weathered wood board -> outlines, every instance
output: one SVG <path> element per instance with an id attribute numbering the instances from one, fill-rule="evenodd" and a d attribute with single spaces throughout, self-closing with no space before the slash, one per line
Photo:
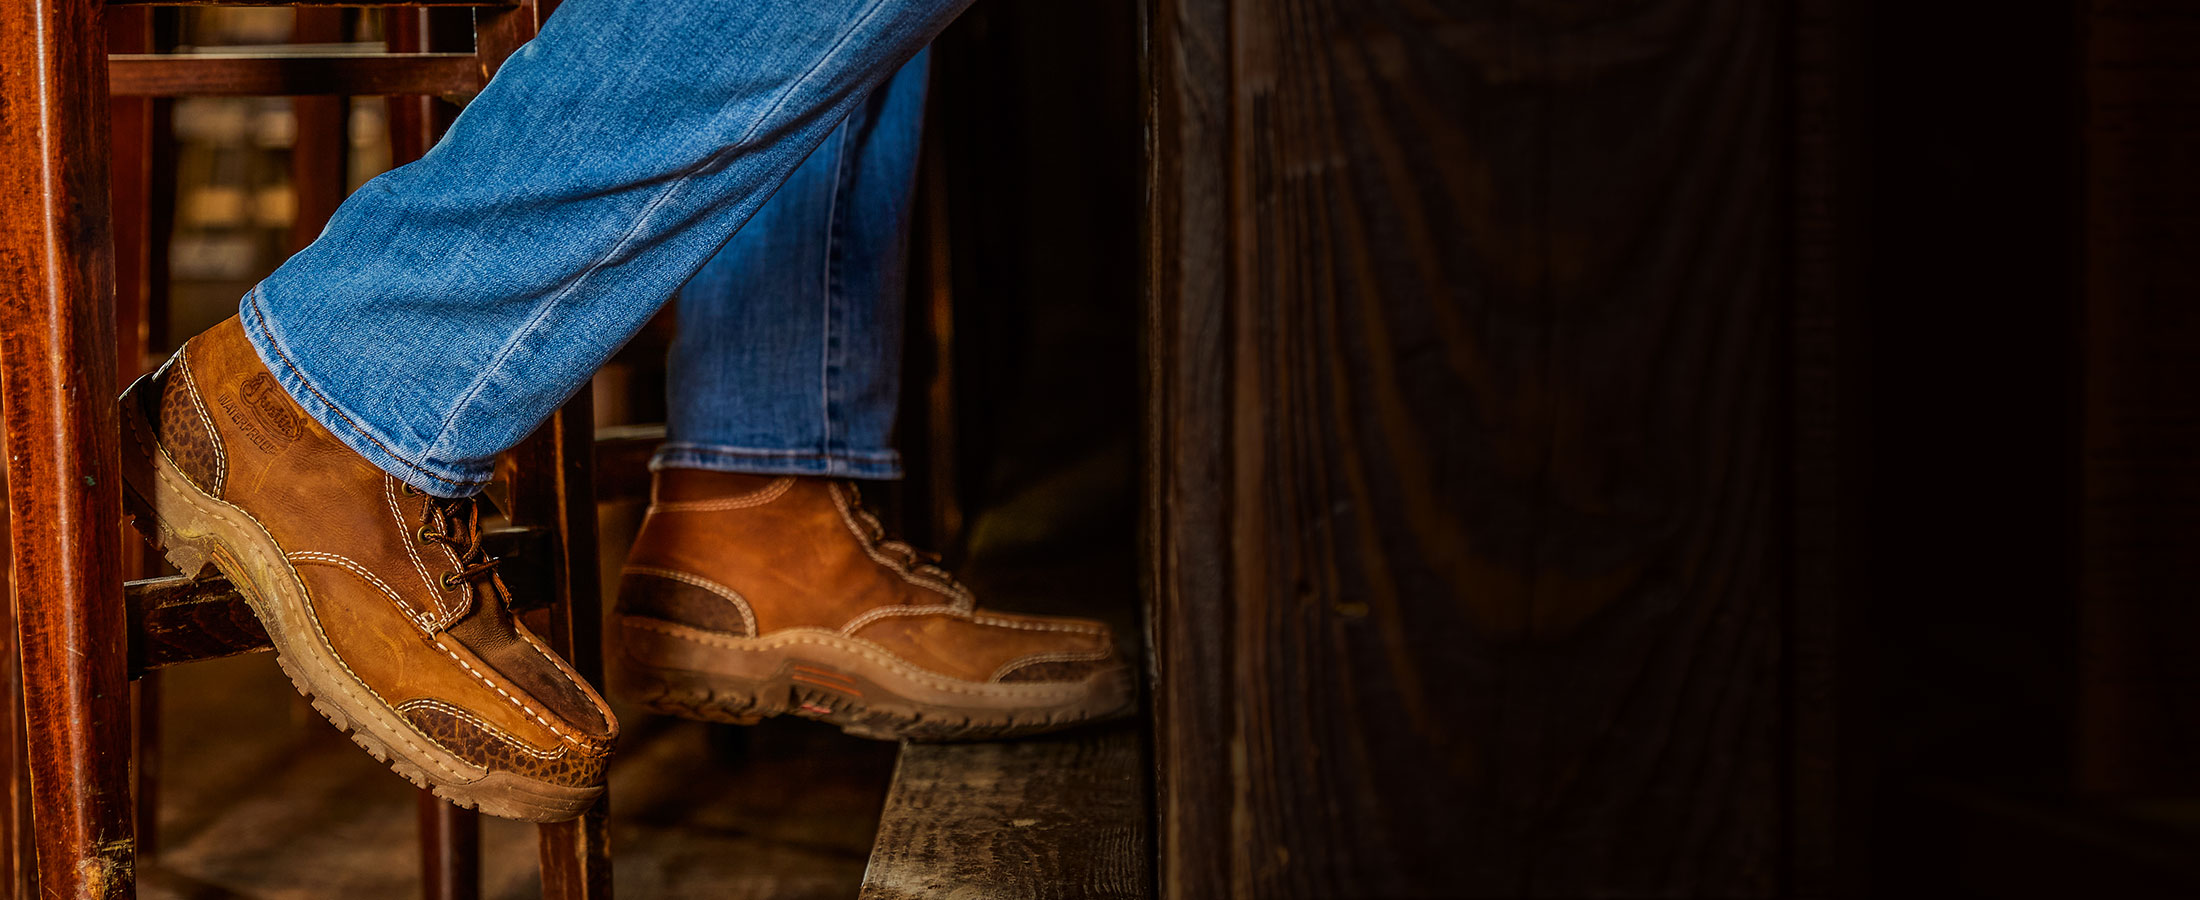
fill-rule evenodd
<path id="1" fill-rule="evenodd" d="M 1012 742 L 968 744 L 906 744 L 902 751 L 861 895 L 864 900 L 951 898 L 958 900 L 1093 900 L 1150 897 L 1149 830 L 1143 743 L 1137 728 L 1125 724 L 1100 730 Z"/>

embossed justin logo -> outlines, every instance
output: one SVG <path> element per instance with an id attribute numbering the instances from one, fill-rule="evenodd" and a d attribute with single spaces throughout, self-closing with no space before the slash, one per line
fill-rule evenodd
<path id="1" fill-rule="evenodd" d="M 303 428 L 298 416 L 289 406 L 290 402 L 269 374 L 261 373 L 250 378 L 242 385 L 238 398 L 225 394 L 219 398 L 219 404 L 230 419 L 262 450 L 271 452 L 303 435 Z"/>

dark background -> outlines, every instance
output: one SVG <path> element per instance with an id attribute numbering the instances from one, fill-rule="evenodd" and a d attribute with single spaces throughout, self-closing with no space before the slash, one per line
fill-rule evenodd
<path id="1" fill-rule="evenodd" d="M 2200 605 L 2200 252 L 2200 13 L 2174 0 L 2078 0 L 1983 7 L 1867 1 L 1152 0 L 1137 4 L 982 1 L 939 42 L 912 292 L 911 366 L 902 440 L 914 476 L 891 496 L 906 531 L 1021 587 L 1024 610 L 1073 594 L 1145 640 L 1150 686 L 1150 859 L 1165 897 L 2183 897 L 2200 895 Z M 291 239 L 283 219 L 195 201 L 179 200 L 172 339 L 214 320 Z M 242 125 L 178 106 L 179 179 L 252 193 L 284 165 Z M 598 384 L 606 408 L 648 422 L 651 333 Z"/>
<path id="2" fill-rule="evenodd" d="M 1860 2 L 1474 3 L 1158 0 L 1148 6 L 1154 205 L 1150 207 L 1151 515 L 1161 879 L 1169 896 L 1665 896 L 2176 897 L 2200 893 L 2195 565 L 2200 538 L 2200 114 L 2200 11 L 2152 0 L 1973 5 Z"/>

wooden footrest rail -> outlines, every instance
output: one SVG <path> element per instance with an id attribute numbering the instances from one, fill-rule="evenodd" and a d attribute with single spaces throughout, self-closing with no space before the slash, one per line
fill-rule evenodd
<path id="1" fill-rule="evenodd" d="M 108 62 L 110 87 L 113 96 L 259 96 L 282 95 L 390 96 L 416 95 L 466 97 L 479 93 L 488 81 L 487 66 L 473 53 L 385 53 L 372 51 L 314 54 L 199 53 L 110 55 Z"/>
<path id="2" fill-rule="evenodd" d="M 142 7 L 153 6 L 176 7 L 212 6 L 239 7 L 450 7 L 501 8 L 518 6 L 517 0 L 106 0 L 109 7 Z"/>

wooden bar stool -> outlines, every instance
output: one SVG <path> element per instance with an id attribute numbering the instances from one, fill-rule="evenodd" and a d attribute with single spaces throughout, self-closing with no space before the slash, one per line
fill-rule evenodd
<path id="1" fill-rule="evenodd" d="M 478 93 L 504 59 L 532 37 L 555 0 L 213 2 L 209 0 L 11 0 L 0 4 L 0 299 L 0 400 L 4 400 L 10 563 L 23 728 L 8 749 L 28 766 L 17 784 L 7 888 L 19 891 L 33 876 L 41 896 L 125 897 L 134 895 L 128 680 L 179 663 L 268 648 L 265 635 L 241 599 L 223 582 L 171 578 L 123 583 L 115 398 L 117 360 L 129 368 L 115 329 L 115 227 L 109 204 L 109 98 L 191 95 L 468 96 Z M 552 645 L 592 681 L 601 682 L 591 399 L 584 390 L 508 460 L 511 526 L 489 535 L 494 554 L 539 562 L 510 567 L 515 596 L 548 604 Z M 474 6 L 473 52 L 108 55 L 106 6 Z M 609 864 L 601 802 L 580 821 L 542 827 L 541 858 L 545 897 L 609 897 Z M 424 811 L 426 857 L 466 872 L 471 819 L 448 807 Z M 431 879 L 431 895 L 470 895 L 462 879 Z"/>

